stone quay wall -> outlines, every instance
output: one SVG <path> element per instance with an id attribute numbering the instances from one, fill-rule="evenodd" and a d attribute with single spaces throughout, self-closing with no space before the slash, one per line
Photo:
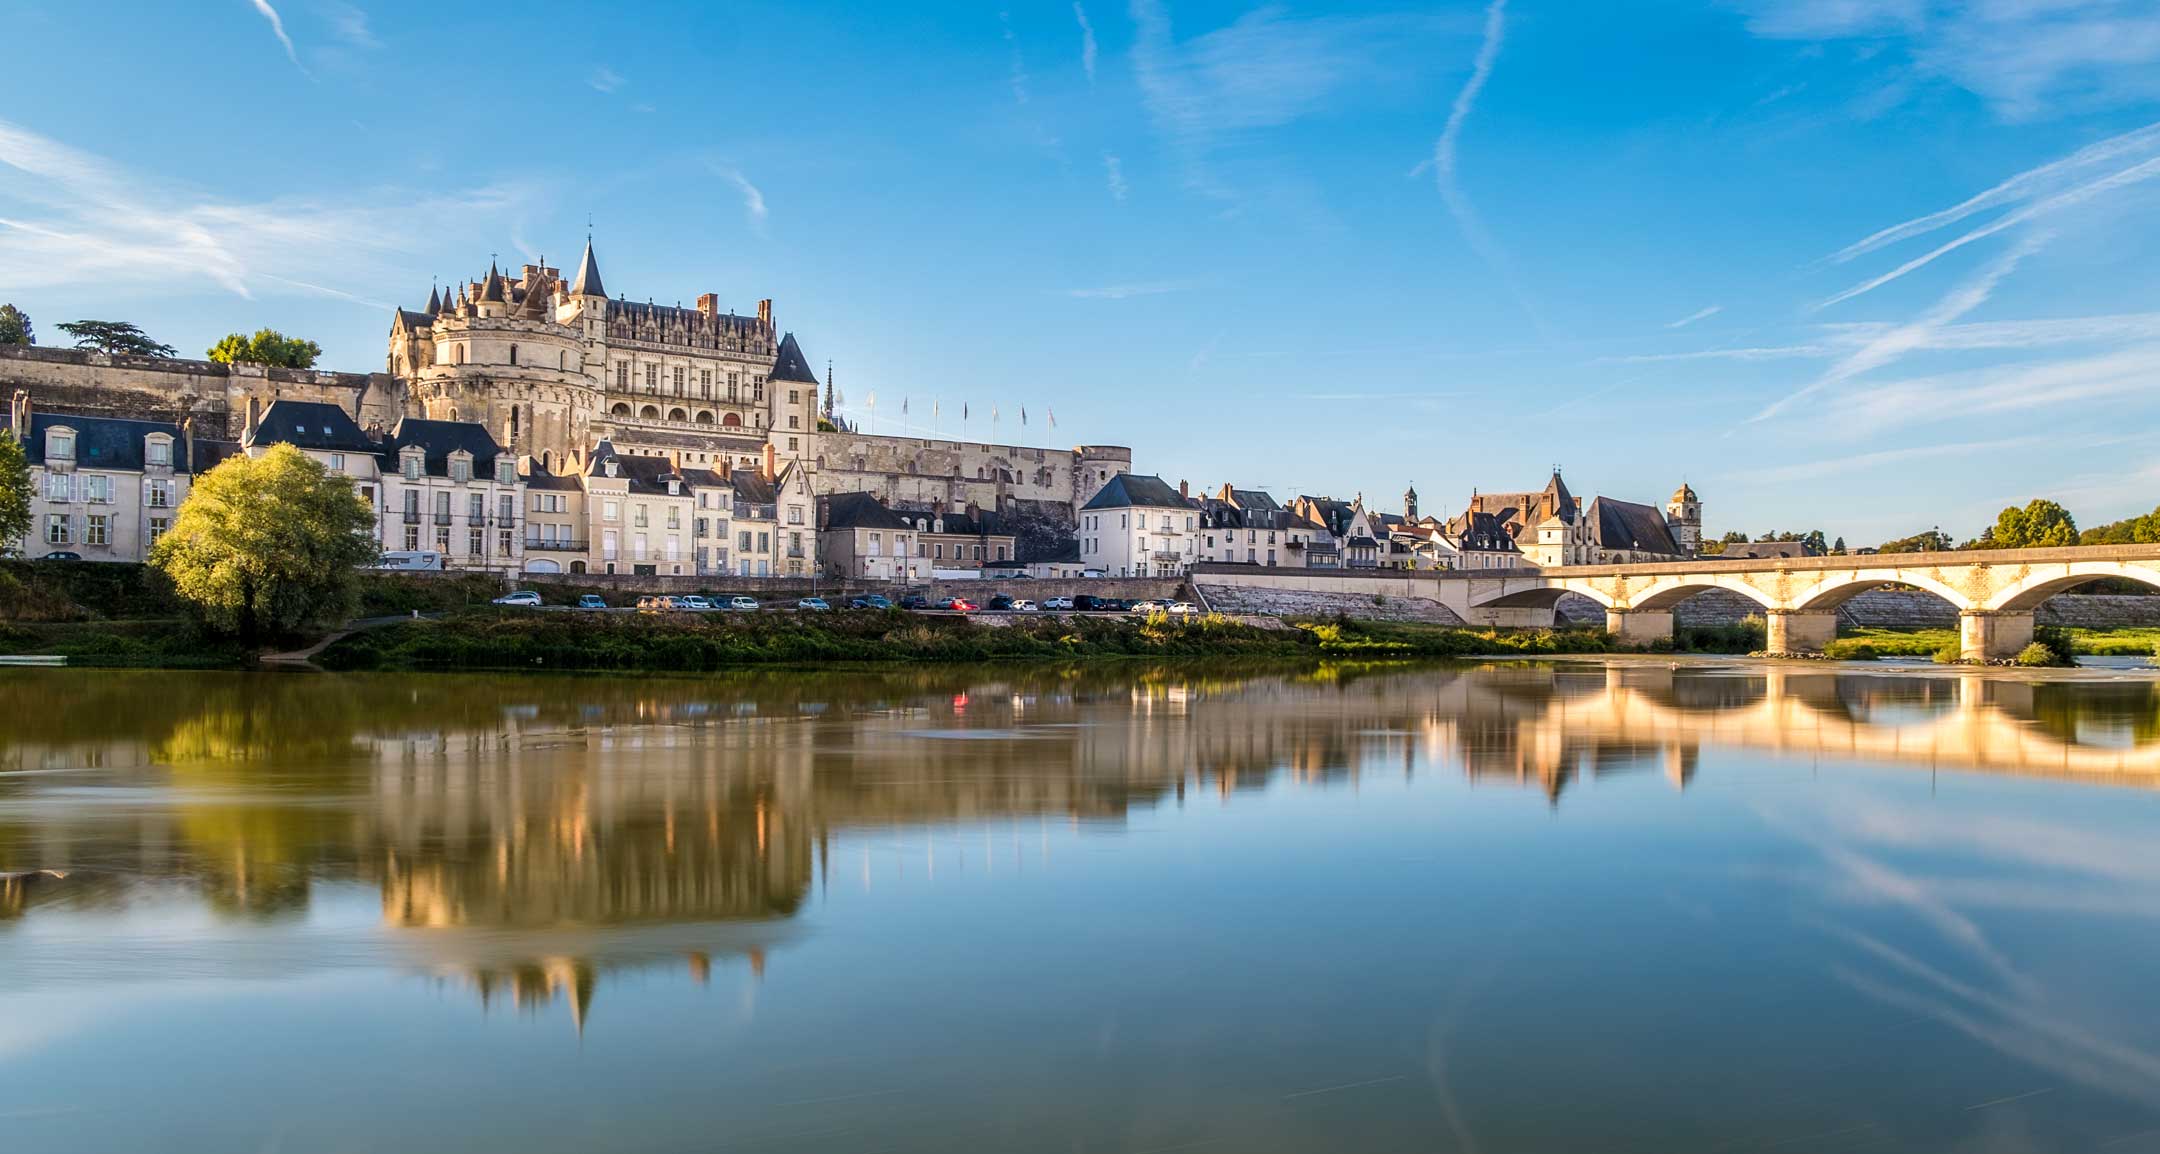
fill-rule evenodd
<path id="1" fill-rule="evenodd" d="M 194 417 L 199 435 L 232 440 L 240 436 L 247 399 L 254 398 L 265 404 L 280 398 L 338 404 L 362 424 L 393 425 L 406 409 L 403 386 L 384 373 L 350 373 L 225 364 L 203 360 L 114 355 L 89 350 L 35 346 L 0 346 L 0 393 L 27 390 L 36 409 L 121 418 L 172 421 Z"/>

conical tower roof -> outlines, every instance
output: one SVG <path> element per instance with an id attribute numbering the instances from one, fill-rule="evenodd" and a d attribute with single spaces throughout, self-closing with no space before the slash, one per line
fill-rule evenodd
<path id="1" fill-rule="evenodd" d="M 439 291 L 431 285 L 431 294 L 425 310 L 429 316 L 437 315 L 441 310 L 442 306 Z"/>
<path id="2" fill-rule="evenodd" d="M 788 333 L 783 338 L 773 367 L 768 376 L 769 381 L 799 382 L 817 385 L 819 380 L 808 364 L 792 333 Z"/>
<path id="3" fill-rule="evenodd" d="M 484 285 L 480 299 L 487 302 L 506 302 L 504 283 L 496 266 L 492 261 L 490 269 Z"/>
<path id="4" fill-rule="evenodd" d="M 571 290 L 571 294 L 600 297 L 605 297 L 606 294 L 597 265 L 591 242 L 588 237 Z"/>

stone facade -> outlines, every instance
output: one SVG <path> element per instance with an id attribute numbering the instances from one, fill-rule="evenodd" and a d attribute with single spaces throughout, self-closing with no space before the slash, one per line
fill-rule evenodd
<path id="1" fill-rule="evenodd" d="M 277 399 L 335 402 L 362 425 L 390 426 L 407 411 L 404 385 L 390 375 L 298 370 L 187 359 L 110 355 L 89 350 L 27 346 L 0 346 L 0 392 L 27 391 L 39 410 L 116 418 L 176 422 L 192 417 L 200 436 L 232 441 L 241 435 L 247 403 L 252 398 L 264 408 Z"/>

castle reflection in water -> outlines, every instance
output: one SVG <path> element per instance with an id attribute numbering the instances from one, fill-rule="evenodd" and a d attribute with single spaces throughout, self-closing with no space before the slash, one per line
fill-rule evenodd
<path id="1" fill-rule="evenodd" d="M 1536 791 L 1555 807 L 1583 776 L 1651 772 L 1687 788 L 1705 748 L 1727 747 L 1879 763 L 2069 778 L 2148 788 L 2160 783 L 2160 686 L 2147 679 L 2052 684 L 1979 673 L 1860 673 L 1789 667 L 1564 663 L 1268 672 L 1136 668 L 741 674 L 690 681 L 492 677 L 191 675 L 32 671 L 0 677 L 0 928 L 58 911 L 89 912 L 178 899 L 244 923 L 301 915 L 324 884 L 379 889 L 382 931 L 412 964 L 528 1006 L 563 997 L 582 1020 L 601 972 L 646 965 L 686 966 L 701 979 L 722 956 L 761 972 L 768 951 L 831 868 L 832 841 L 851 832 L 940 828 L 1019 819 L 1118 824 L 1130 812 L 1203 791 L 1226 798 L 1279 783 L 1323 786 L 1376 773 L 1452 772 Z"/>

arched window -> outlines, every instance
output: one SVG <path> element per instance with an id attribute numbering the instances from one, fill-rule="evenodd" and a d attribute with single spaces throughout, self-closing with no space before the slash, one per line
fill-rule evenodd
<path id="1" fill-rule="evenodd" d="M 685 410 L 678 408 L 674 408 L 669 411 L 667 419 L 680 422 L 688 420 L 688 415 Z"/>
<path id="2" fill-rule="evenodd" d="M 629 417 L 631 414 L 631 408 L 626 403 L 618 402 L 613 405 L 610 411 L 611 415 L 621 417 Z"/>
<path id="3" fill-rule="evenodd" d="M 739 416 L 734 413 L 726 413 L 723 417 L 721 423 L 723 427 L 739 428 L 742 424 Z"/>
<path id="4" fill-rule="evenodd" d="M 658 419 L 659 413 L 655 406 L 647 405 L 642 407 L 639 414 L 641 418 L 648 419 Z"/>
<path id="5" fill-rule="evenodd" d="M 713 414 L 709 411 L 701 410 L 695 416 L 696 423 L 703 425 L 712 425 L 714 422 Z"/>
<path id="6" fill-rule="evenodd" d="M 509 364 L 513 366 L 518 365 L 518 347 L 515 343 L 509 346 Z"/>

